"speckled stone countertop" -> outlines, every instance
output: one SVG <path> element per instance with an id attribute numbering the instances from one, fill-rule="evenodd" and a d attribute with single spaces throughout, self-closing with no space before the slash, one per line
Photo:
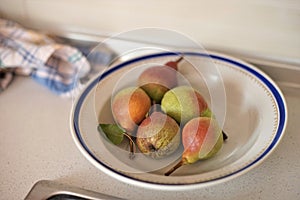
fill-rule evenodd
<path id="1" fill-rule="evenodd" d="M 292 87 L 285 85 L 279 85 L 284 93 L 288 107 L 288 125 L 284 136 L 277 148 L 261 165 L 243 175 L 223 183 L 195 190 L 183 191 L 158 191 L 137 187 L 118 181 L 100 171 L 86 160 L 74 144 L 69 128 L 69 117 L 72 104 L 71 99 L 64 99 L 56 96 L 28 78 L 22 77 L 17 77 L 10 87 L 0 95 L 0 158 L 0 199 L 24 199 L 34 183 L 40 180 L 52 180 L 110 195 L 130 199 L 204 199 L 208 200 L 215 199 L 233 200 L 268 199 L 300 199 L 300 136 L 299 132 L 300 106 L 300 87 Z"/>

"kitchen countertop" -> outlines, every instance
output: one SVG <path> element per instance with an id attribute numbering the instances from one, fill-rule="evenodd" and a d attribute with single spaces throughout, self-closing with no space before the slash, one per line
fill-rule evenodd
<path id="1" fill-rule="evenodd" d="M 300 114 L 300 87 L 291 88 L 285 85 L 279 85 L 284 93 L 288 107 L 288 124 L 285 134 L 277 148 L 262 164 L 243 175 L 223 183 L 195 190 L 181 191 L 176 192 L 151 190 L 130 185 L 119 181 L 103 173 L 87 161 L 74 144 L 69 128 L 69 117 L 72 106 L 72 100 L 59 97 L 49 91 L 29 78 L 25 77 L 17 77 L 8 89 L 0 94 L 0 138 L 0 199 L 24 199 L 34 183 L 40 180 L 52 180 L 94 191 L 128 199 L 222 199 L 226 200 L 274 199 L 300 199 L 300 144 L 299 124 Z"/>

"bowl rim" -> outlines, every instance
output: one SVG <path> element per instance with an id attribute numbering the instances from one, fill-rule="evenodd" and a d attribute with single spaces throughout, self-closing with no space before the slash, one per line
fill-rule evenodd
<path id="1" fill-rule="evenodd" d="M 200 187 L 212 185 L 230 180 L 243 174 L 254 168 L 263 162 L 275 149 L 283 137 L 287 125 L 288 113 L 286 101 L 282 92 L 275 82 L 266 74 L 261 70 L 251 64 L 228 55 L 209 51 L 208 53 L 192 52 L 164 52 L 149 54 L 135 58 L 122 62 L 103 72 L 103 73 L 96 76 L 88 82 L 82 92 L 78 95 L 73 103 L 72 109 L 70 115 L 70 128 L 73 139 L 77 147 L 87 160 L 91 162 L 96 167 L 105 173 L 121 181 L 137 186 L 151 189 L 166 190 L 185 190 L 196 189 Z M 179 55 L 197 56 L 210 58 L 229 63 L 245 70 L 253 75 L 265 84 L 272 94 L 278 107 L 279 118 L 278 119 L 278 127 L 273 139 L 269 146 L 255 160 L 243 167 L 233 172 L 217 178 L 199 182 L 187 184 L 182 184 L 178 183 L 174 184 L 156 183 L 153 182 L 140 180 L 122 173 L 108 166 L 100 160 L 96 158 L 84 142 L 81 136 L 78 123 L 80 110 L 85 98 L 98 82 L 108 75 L 121 68 L 133 63 L 153 58 L 169 56 L 177 56 Z"/>

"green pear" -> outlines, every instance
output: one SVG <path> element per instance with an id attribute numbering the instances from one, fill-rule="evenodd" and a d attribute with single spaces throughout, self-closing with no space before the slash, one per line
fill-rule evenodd
<path id="1" fill-rule="evenodd" d="M 182 60 L 182 56 L 176 61 L 172 61 L 168 62 L 163 66 L 156 66 L 150 67 L 143 71 L 141 75 L 139 76 L 138 80 L 138 84 L 151 98 L 153 100 L 157 103 L 161 103 L 160 102 L 164 94 L 170 89 L 176 86 L 177 84 L 177 66 L 178 62 Z"/>
<path id="2" fill-rule="evenodd" d="M 146 116 L 151 106 L 151 102 L 150 98 L 146 93 L 145 91 L 140 88 L 136 87 L 128 87 L 121 90 L 113 97 L 112 102 L 112 112 L 115 120 L 122 128 L 131 133 L 133 133 L 136 129 L 138 125 Z"/>
<path id="3" fill-rule="evenodd" d="M 219 126 L 218 122 L 214 118 L 206 117 L 199 117 L 195 118 L 186 123 L 182 131 L 182 142 L 184 149 L 181 161 L 175 166 L 168 171 L 165 175 L 168 176 L 178 168 L 183 165 L 193 164 L 198 161 L 210 158 L 217 154 L 220 150 L 223 144 L 223 137 L 222 130 Z"/>
<path id="4" fill-rule="evenodd" d="M 166 92 L 162 99 L 161 103 L 161 107 L 163 111 L 173 118 L 179 123 L 184 125 L 186 123 L 193 118 L 201 116 L 205 117 L 209 117 L 213 116 L 205 100 L 198 91 L 189 86 L 178 86 Z"/>
<path id="5" fill-rule="evenodd" d="M 163 113 L 159 112 L 153 112 L 150 116 L 143 120 L 143 121 L 139 126 L 137 130 L 136 141 L 137 145 L 141 152 L 153 158 L 161 158 L 171 154 L 179 147 L 180 143 L 180 129 L 178 125 L 175 120 Z"/>

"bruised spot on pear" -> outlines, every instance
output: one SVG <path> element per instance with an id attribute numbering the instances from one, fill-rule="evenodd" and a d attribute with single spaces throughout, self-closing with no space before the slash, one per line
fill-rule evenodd
<path id="1" fill-rule="evenodd" d="M 141 152 L 153 158 L 161 158 L 171 154 L 179 147 L 180 143 L 180 129 L 178 125 L 175 120 L 163 113 L 159 112 L 153 112 L 150 116 L 143 120 L 143 121 L 138 128 L 136 138 L 137 145 Z"/>
<path id="2" fill-rule="evenodd" d="M 122 128 L 131 133 L 134 132 L 137 126 L 145 117 L 151 106 L 151 101 L 148 95 L 141 88 L 135 87 L 129 87 L 119 91 L 113 98 L 112 103 L 112 112 L 114 117 L 116 121 Z"/>
<path id="3" fill-rule="evenodd" d="M 179 123 L 185 124 L 186 123 L 190 120 L 196 117 L 203 116 L 209 117 L 211 116 L 211 112 L 205 100 L 200 94 L 200 93 L 191 87 L 189 86 L 178 86 L 166 92 L 161 102 L 161 106 L 163 111 L 173 118 Z"/>

